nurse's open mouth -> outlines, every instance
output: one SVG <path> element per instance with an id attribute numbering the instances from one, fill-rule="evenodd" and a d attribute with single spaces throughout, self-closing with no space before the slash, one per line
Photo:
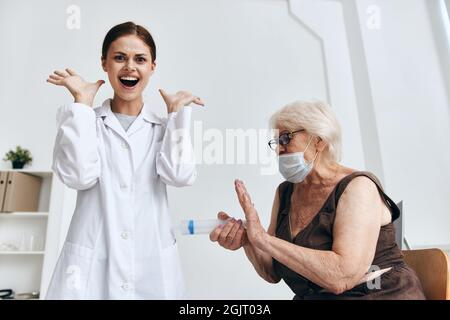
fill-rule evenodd
<path id="1" fill-rule="evenodd" d="M 135 86 L 139 81 L 139 78 L 134 77 L 130 77 L 128 76 L 126 77 L 120 77 L 119 79 L 121 83 L 125 86 L 130 88 Z"/>

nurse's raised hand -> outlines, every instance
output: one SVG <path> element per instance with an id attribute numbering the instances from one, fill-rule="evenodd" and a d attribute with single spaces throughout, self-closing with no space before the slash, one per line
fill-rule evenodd
<path id="1" fill-rule="evenodd" d="M 166 104 L 168 113 L 177 112 L 185 106 L 189 105 L 192 103 L 202 106 L 204 106 L 204 103 L 201 98 L 187 91 L 179 91 L 174 94 L 170 94 L 166 92 L 162 89 L 158 89 L 161 95 Z"/>
<path id="2" fill-rule="evenodd" d="M 244 246 L 247 242 L 246 233 L 243 224 L 241 220 L 237 220 L 229 216 L 224 212 L 219 212 L 218 218 L 222 220 L 229 220 L 225 225 L 215 228 L 210 234 L 210 241 L 217 242 L 223 247 L 230 250 L 236 250 Z"/>
<path id="3" fill-rule="evenodd" d="M 56 71 L 48 77 L 47 82 L 57 85 L 66 87 L 70 92 L 74 98 L 76 102 L 85 104 L 92 107 L 93 102 L 94 98 L 100 87 L 106 81 L 100 80 L 96 82 L 92 83 L 86 81 L 73 70 L 68 68 L 64 71 Z"/>

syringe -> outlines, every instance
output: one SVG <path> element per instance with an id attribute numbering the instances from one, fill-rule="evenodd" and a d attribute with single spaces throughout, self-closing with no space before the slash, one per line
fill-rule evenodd
<path id="1" fill-rule="evenodd" d="M 181 221 L 180 226 L 180 233 L 183 235 L 210 234 L 216 227 L 220 225 L 224 225 L 230 220 L 210 219 L 190 219 Z M 243 220 L 243 224 L 245 227 L 245 220 Z"/>

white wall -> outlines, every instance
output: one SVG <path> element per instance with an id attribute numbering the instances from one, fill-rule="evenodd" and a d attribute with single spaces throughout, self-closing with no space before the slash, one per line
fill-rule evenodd
<path id="1" fill-rule="evenodd" d="M 169 91 L 188 89 L 199 94 L 207 103 L 206 109 L 194 111 L 194 120 L 200 120 L 204 131 L 213 128 L 220 130 L 243 128 L 265 129 L 270 115 L 283 105 L 296 99 L 317 98 L 331 101 L 344 130 L 344 165 L 372 170 L 383 177 L 387 190 L 395 200 L 405 200 L 406 235 L 414 245 L 450 243 L 446 197 L 449 193 L 449 119 L 444 77 L 440 74 L 439 60 L 424 0 L 358 1 L 354 11 L 337 1 L 263 0 L 209 0 L 113 1 L 7 1 L 0 2 L 0 37 L 3 41 L 0 53 L 0 68 L 6 76 L 0 78 L 0 152 L 0 156 L 18 143 L 30 149 L 34 155 L 33 169 L 50 169 L 55 127 L 55 112 L 58 106 L 72 100 L 64 90 L 45 84 L 45 78 L 55 69 L 70 66 L 90 80 L 107 79 L 99 64 L 101 44 L 106 31 L 116 23 L 132 20 L 147 26 L 154 35 L 157 45 L 157 71 L 146 91 L 146 98 L 160 115 L 165 112 L 156 88 L 163 87 Z M 256 275 L 243 252 L 228 252 L 210 243 L 206 236 L 179 238 L 179 242 L 190 298 L 289 299 L 293 295 L 283 283 L 276 285 L 267 284 Z M 246 182 L 263 221 L 267 225 L 274 191 L 281 179 L 280 175 L 262 176 L 258 165 L 199 164 L 199 179 L 193 187 L 169 190 L 171 208 L 175 219 L 214 217 L 220 209 L 237 216 L 243 216 L 234 195 L 233 178 L 240 178 Z M 382 28 L 376 31 L 365 28 L 368 4 L 377 4 L 382 10 Z M 81 8 L 81 30 L 66 29 L 66 8 L 73 3 Z M 361 44 L 360 50 L 350 42 L 356 36 L 347 32 L 349 20 L 359 20 Z M 97 105 L 113 93 L 106 84 L 96 98 Z M 320 9 L 326 10 L 329 19 L 323 19 Z M 264 138 L 257 146 L 267 148 Z M 7 163 L 0 162 L 0 168 L 10 167 Z M 336 34 L 330 38 L 329 30 Z"/>
<path id="2" fill-rule="evenodd" d="M 405 220 L 405 235 L 412 246 L 435 245 L 450 244 L 450 213 L 447 202 L 450 191 L 450 119 L 447 87 L 440 59 L 442 45 L 436 43 L 433 35 L 429 9 L 426 1 L 415 1 L 400 0 L 392 1 L 357 1 L 359 15 L 364 22 L 367 18 L 365 10 L 369 4 L 375 4 L 380 7 L 382 17 L 380 30 L 362 29 L 363 38 L 375 108 L 375 116 L 381 143 L 381 150 L 386 186 L 395 199 L 404 200 Z M 442 53 L 448 56 L 449 51 Z"/>

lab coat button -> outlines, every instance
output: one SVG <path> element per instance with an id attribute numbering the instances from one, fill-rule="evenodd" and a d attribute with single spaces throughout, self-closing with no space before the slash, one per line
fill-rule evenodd
<path id="1" fill-rule="evenodd" d="M 128 149 L 128 145 L 124 142 L 121 144 L 122 148 L 127 149 Z"/>
<path id="2" fill-rule="evenodd" d="M 127 240 L 129 237 L 129 233 L 125 231 L 121 233 L 121 238 L 125 240 Z"/>

